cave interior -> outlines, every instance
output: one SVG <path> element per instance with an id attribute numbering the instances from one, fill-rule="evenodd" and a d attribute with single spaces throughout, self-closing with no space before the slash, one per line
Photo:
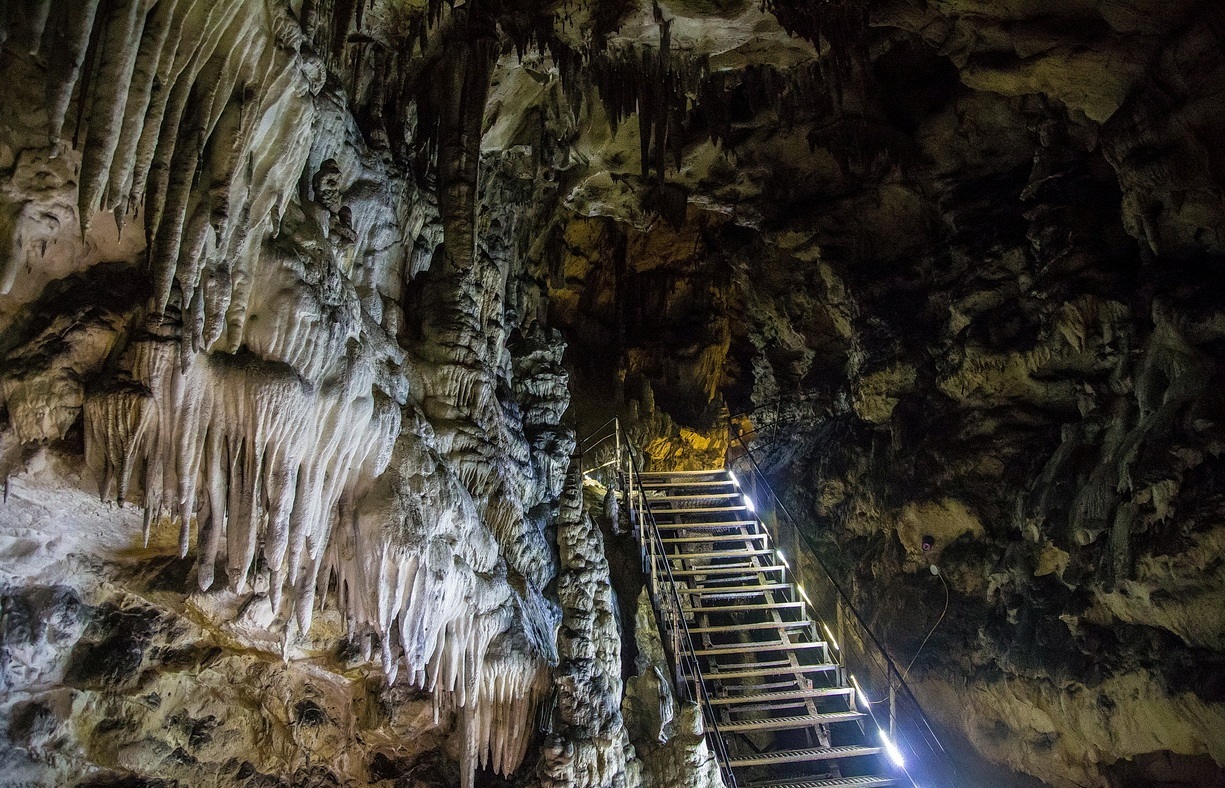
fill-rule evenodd
<path id="1" fill-rule="evenodd" d="M 800 546 L 904 679 L 954 767 L 943 783 L 971 788 L 1225 787 L 1225 6 L 1207 0 L 8 0 L 0 4 L 0 786 L 29 787 L 730 788 L 701 706 L 676 674 L 626 504 L 597 471 L 628 457 L 648 473 L 719 470 L 738 455 L 776 490 Z M 761 752 L 771 736 L 755 733 L 736 746 Z"/>

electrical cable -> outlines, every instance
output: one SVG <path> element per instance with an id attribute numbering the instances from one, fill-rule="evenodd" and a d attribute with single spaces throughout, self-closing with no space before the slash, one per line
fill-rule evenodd
<path id="1" fill-rule="evenodd" d="M 922 642 L 918 650 L 903 672 L 902 679 L 903 682 L 908 678 L 909 671 L 915 662 L 933 633 L 940 624 L 947 613 L 950 597 L 949 589 L 941 571 L 936 574 L 940 579 L 944 587 L 945 593 L 945 600 L 944 609 L 938 619 Z"/>

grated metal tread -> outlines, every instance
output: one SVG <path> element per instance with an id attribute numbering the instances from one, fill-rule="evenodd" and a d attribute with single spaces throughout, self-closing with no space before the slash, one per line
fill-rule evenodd
<path id="1" fill-rule="evenodd" d="M 657 525 L 660 531 L 668 530 L 735 528 L 742 528 L 756 525 L 756 521 L 752 520 L 732 520 L 728 521 L 710 521 L 679 523 L 658 523 Z M 743 538 L 750 535 L 737 535 Z"/>
<path id="2" fill-rule="evenodd" d="M 669 554 L 668 556 L 673 566 L 674 573 L 681 570 L 699 572 L 703 570 L 729 570 L 733 569 L 748 570 L 757 568 L 752 559 L 740 558 L 733 556 L 717 556 L 715 557 L 733 559 L 719 562 L 710 562 L 698 564 L 690 561 L 686 570 L 684 561 L 675 555 Z"/>
<path id="3" fill-rule="evenodd" d="M 719 723 L 720 731 L 735 732 L 769 731 L 799 729 L 811 727 L 817 725 L 859 720 L 864 717 L 863 713 L 847 711 L 788 717 L 780 717 L 758 720 L 751 720 Z"/>
<path id="4" fill-rule="evenodd" d="M 759 595 L 767 592 L 787 590 L 793 587 L 788 583 L 769 583 L 753 586 L 728 586 L 711 589 L 702 587 L 686 588 L 676 588 L 676 593 L 697 596 L 723 597 L 727 598 Z"/>
<path id="5" fill-rule="evenodd" d="M 783 643 L 779 642 L 759 643 L 746 643 L 721 645 L 710 648 L 697 649 L 693 652 L 697 656 L 716 656 L 797 651 L 815 649 L 826 649 L 828 645 L 824 642 L 811 642 Z"/>
<path id="6" fill-rule="evenodd" d="M 842 695 L 851 695 L 855 691 L 853 687 L 830 687 L 826 688 L 801 689 L 779 692 L 756 693 L 737 696 L 721 697 L 715 697 L 710 699 L 711 705 L 732 705 L 800 699 L 831 697 Z"/>
<path id="7" fill-rule="evenodd" d="M 772 555 L 776 550 L 768 549 L 742 550 L 729 550 L 692 553 L 669 554 L 669 558 L 673 560 L 723 559 L 728 558 L 743 558 L 747 559 L 761 556 Z"/>
<path id="8" fill-rule="evenodd" d="M 704 614 L 717 614 L 735 613 L 747 611 L 768 611 L 786 609 L 802 609 L 805 603 L 801 601 L 782 601 L 768 604 L 760 604 L 725 606 L 692 605 L 686 608 L 686 612 Z"/>
<path id="9" fill-rule="evenodd" d="M 719 575 L 747 575 L 773 573 L 781 573 L 787 571 L 783 565 L 776 566 L 756 567 L 752 566 L 730 567 L 719 566 L 715 567 L 706 567 L 683 570 L 672 570 L 671 575 L 685 577 Z"/>
<path id="10" fill-rule="evenodd" d="M 809 780 L 787 780 L 775 782 L 759 782 L 741 786 L 741 788 L 886 788 L 902 784 L 896 778 L 883 776 L 869 776 L 865 777 L 846 777 Z"/>
<path id="11" fill-rule="evenodd" d="M 663 516 L 735 512 L 748 510 L 748 507 L 744 505 L 737 505 L 735 506 L 711 507 L 680 507 L 676 508 L 658 509 L 652 506 L 652 512 L 656 518 Z M 660 499 L 665 502 L 668 499 Z"/>
<path id="12" fill-rule="evenodd" d="M 717 470 L 693 470 L 640 472 L 638 476 L 644 478 L 652 478 L 659 477 L 664 478 L 720 475 L 730 480 L 730 476 L 725 468 Z"/>
<path id="13" fill-rule="evenodd" d="M 701 536 L 660 538 L 665 545 L 672 544 L 712 543 L 744 541 L 748 540 L 765 541 L 769 538 L 766 533 L 748 534 L 735 534 L 705 535 Z M 693 528 L 694 524 L 682 524 L 673 527 L 660 526 L 660 530 L 681 530 L 685 528 Z"/>
<path id="14" fill-rule="evenodd" d="M 813 665 L 801 665 L 797 666 L 783 665 L 760 666 L 755 664 L 746 665 L 743 670 L 734 665 L 726 666 L 724 670 L 714 671 L 707 671 L 703 674 L 704 678 L 713 681 L 726 681 L 730 679 L 753 678 L 765 676 L 786 675 L 802 673 L 818 673 L 838 670 L 839 666 L 833 663 L 821 663 Z"/>
<path id="15" fill-rule="evenodd" d="M 721 481 L 694 481 L 672 482 L 644 482 L 643 489 L 647 491 L 680 487 L 730 486 L 734 486 L 734 482 L 729 479 Z"/>
<path id="16" fill-rule="evenodd" d="M 740 496 L 740 492 L 737 491 L 733 492 L 717 492 L 683 495 L 667 495 L 656 497 L 648 497 L 647 501 L 649 504 L 660 503 L 670 503 L 680 501 L 705 500 L 720 498 L 736 498 Z"/>
<path id="17" fill-rule="evenodd" d="M 763 753 L 740 758 L 731 758 L 730 765 L 735 768 L 776 765 L 876 755 L 882 753 L 882 748 L 862 746 L 841 746 L 778 751 Z"/>
<path id="18" fill-rule="evenodd" d="M 775 621 L 743 623 L 728 625 L 689 627 L 688 631 L 692 634 L 700 634 L 762 630 L 803 629 L 813 626 L 813 622 L 807 620 L 795 621 L 773 622 Z M 732 608 L 729 612 L 733 612 L 736 608 Z"/>

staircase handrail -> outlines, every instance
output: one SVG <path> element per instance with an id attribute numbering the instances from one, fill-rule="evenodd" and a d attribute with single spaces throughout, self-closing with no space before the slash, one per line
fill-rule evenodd
<path id="1" fill-rule="evenodd" d="M 580 452 L 589 451 L 613 438 L 618 441 L 618 456 L 612 464 L 628 466 L 628 476 L 634 481 L 631 490 L 636 488 L 637 495 L 622 490 L 632 516 L 637 513 L 640 525 L 638 534 L 644 557 L 647 551 L 646 539 L 650 540 L 656 551 L 664 570 L 665 587 L 679 622 L 680 653 L 671 653 L 674 674 L 683 678 L 675 683 L 685 696 L 691 695 L 683 676 L 686 669 L 697 691 L 698 698 L 689 698 L 697 703 L 702 714 L 704 731 L 726 788 L 738 788 L 738 783 L 730 764 L 730 758 L 699 663 L 694 653 L 696 649 L 685 618 L 677 583 L 653 512 L 648 505 L 635 506 L 634 498 L 643 490 L 640 463 L 641 452 L 629 439 L 618 417 L 614 417 L 579 442 Z M 659 607 L 653 598 L 653 609 L 659 619 L 657 625 L 663 634 L 673 634 L 660 613 Z M 610 434 L 599 436 L 610 424 L 615 428 Z M 617 466 L 615 474 L 619 477 L 627 471 Z M 604 463 L 600 468 L 606 467 L 611 463 Z"/>
<path id="2" fill-rule="evenodd" d="M 681 662 L 686 663 L 699 697 L 695 699 L 701 708 L 705 728 L 714 735 L 708 738 L 708 742 L 713 741 L 713 751 L 726 788 L 738 788 L 738 784 L 730 765 L 730 759 L 705 682 L 699 662 L 694 654 L 696 650 L 685 617 L 678 588 L 654 514 L 649 505 L 638 508 L 639 515 L 649 524 L 649 534 L 661 559 L 666 579 L 665 585 L 680 624 L 681 654 L 672 654 L 677 668 L 682 668 Z M 639 490 L 643 490 L 639 460 L 631 447 L 626 453 L 629 457 L 629 467 Z M 627 440 L 627 447 L 633 446 Z M 687 688 L 689 684 L 681 682 Z"/>
<path id="3" fill-rule="evenodd" d="M 859 627 L 867 637 L 875 654 L 863 654 L 879 662 L 883 659 L 888 684 L 892 693 L 896 687 L 911 704 L 919 721 L 926 732 L 923 739 L 931 738 L 927 743 L 928 749 L 939 758 L 952 775 L 957 775 L 957 770 L 948 751 L 944 746 L 914 694 L 894 662 L 849 596 L 821 557 L 818 547 L 806 531 L 800 527 L 780 497 L 769 483 L 756 458 L 733 421 L 734 417 L 728 416 L 729 431 L 742 448 L 756 478 L 786 522 L 787 526 L 807 552 L 835 593 L 841 605 L 850 612 Z M 869 713 L 875 723 L 875 717 L 869 701 L 868 706 Z M 891 728 L 893 721 L 893 715 L 891 710 Z M 730 455 L 727 466 L 731 467 Z M 908 742 L 912 749 L 914 745 Z"/>

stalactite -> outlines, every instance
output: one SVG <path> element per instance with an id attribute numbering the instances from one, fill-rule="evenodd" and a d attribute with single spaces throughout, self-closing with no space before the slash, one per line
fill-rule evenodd
<path id="1" fill-rule="evenodd" d="M 820 48 L 822 40 L 829 46 L 821 60 L 826 80 L 839 94 L 856 79 L 869 61 L 866 41 L 873 0 L 763 0 L 763 7 L 775 16 L 788 32 L 806 39 Z"/>
<path id="2" fill-rule="evenodd" d="M 45 32 L 43 47 L 57 55 L 50 59 L 47 77 L 48 117 L 48 139 L 53 152 L 58 153 L 61 133 L 83 62 L 100 0 L 77 0 L 56 4 L 56 14 L 52 26 Z"/>
<path id="3" fill-rule="evenodd" d="M 201 536 L 198 546 L 200 588 L 209 588 L 223 535 L 228 546 L 227 571 L 231 588 L 242 593 L 247 588 L 259 542 L 272 579 L 271 596 L 275 608 L 301 597 L 302 577 L 313 587 L 322 545 L 327 543 L 341 498 L 368 484 L 385 468 L 399 423 L 397 407 L 371 394 L 372 373 L 357 365 L 348 377 L 323 390 L 310 390 L 290 371 L 256 360 L 207 355 L 183 369 L 172 336 L 138 342 L 132 352 L 133 381 L 91 397 L 85 406 L 87 450 L 109 497 L 114 483 L 120 498 L 126 498 L 134 466 L 144 464 L 143 493 L 150 521 L 165 517 L 181 527 L 180 553 L 186 555 L 191 522 L 197 519 Z"/>
<path id="4" fill-rule="evenodd" d="M 628 45 L 602 53 L 593 59 L 590 67 L 593 80 L 614 130 L 629 116 L 638 115 L 641 164 L 644 177 L 653 169 L 659 179 L 663 179 L 667 154 L 672 152 L 675 165 L 680 167 L 680 147 L 683 142 L 688 113 L 697 98 L 703 79 L 708 75 L 708 60 L 674 53 L 671 47 L 669 22 L 657 14 L 660 31 L 659 46 Z"/>
<path id="5" fill-rule="evenodd" d="M 476 501 L 435 450 L 433 433 L 423 420 L 411 422 L 397 444 L 390 468 L 360 514 L 342 524 L 327 554 L 328 575 L 334 578 L 351 637 L 364 638 L 377 634 L 383 668 L 390 681 L 402 680 L 433 692 L 439 716 L 449 708 L 460 709 L 472 763 L 507 775 L 520 764 L 532 734 L 533 710 L 547 688 L 548 665 L 557 660 L 553 645 L 558 615 L 534 584 L 510 584 L 494 537 L 480 517 Z"/>
<path id="6" fill-rule="evenodd" d="M 89 119 L 88 143 L 83 151 L 79 189 L 79 203 L 82 231 L 87 230 L 91 218 L 99 206 L 120 134 L 125 109 L 128 105 L 128 92 L 140 47 L 133 43 L 141 40 L 138 25 L 143 24 L 148 0 L 124 0 L 111 10 L 110 19 L 103 21 L 106 25 L 97 77 L 100 92 L 95 95 Z"/>

